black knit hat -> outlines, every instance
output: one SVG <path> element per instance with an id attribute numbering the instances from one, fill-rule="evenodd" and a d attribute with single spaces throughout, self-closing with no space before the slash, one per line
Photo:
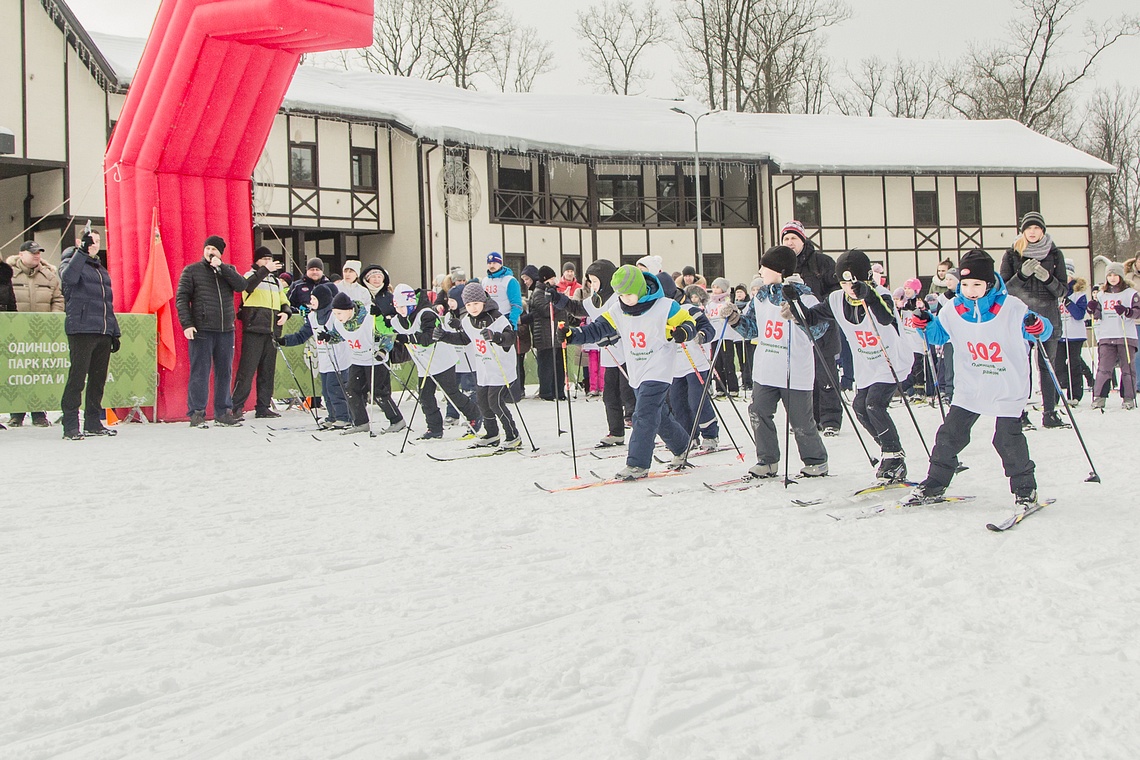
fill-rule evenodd
<path id="1" fill-rule="evenodd" d="M 871 278 L 871 263 L 868 257 L 862 250 L 852 249 L 840 254 L 836 261 L 835 273 L 840 281 L 852 279 L 859 281 L 868 282 Z M 850 272 L 850 277 L 844 276 Z"/>
<path id="2" fill-rule="evenodd" d="M 204 242 L 203 248 L 212 246 L 218 250 L 219 254 L 224 254 L 226 244 L 224 240 L 221 236 L 211 235 Z"/>
<path id="3" fill-rule="evenodd" d="M 695 268 L 692 266 L 685 266 L 681 271 L 682 276 L 691 276 L 695 277 L 697 273 Z"/>
<path id="4" fill-rule="evenodd" d="M 332 304 L 336 296 L 341 291 L 332 283 L 324 283 L 317 286 L 311 291 L 311 295 L 317 299 L 317 309 L 322 309 L 329 308 Z"/>
<path id="5" fill-rule="evenodd" d="M 266 246 L 259 246 L 254 253 L 252 261 L 255 263 L 264 258 L 273 258 L 274 256 L 273 252 Z"/>
<path id="6" fill-rule="evenodd" d="M 338 292 L 331 302 L 331 308 L 337 310 L 355 310 L 354 302 L 348 294 L 343 292 Z"/>
<path id="7" fill-rule="evenodd" d="M 786 246 L 780 245 L 768 249 L 761 258 L 761 266 L 780 273 L 782 277 L 787 278 L 794 274 L 797 264 L 797 257 L 794 251 Z"/>
<path id="8" fill-rule="evenodd" d="M 960 260 L 958 270 L 960 280 L 970 279 L 986 281 L 987 286 L 992 287 L 996 282 L 993 258 L 985 251 L 981 249 L 974 249 L 965 254 Z"/>
<path id="9" fill-rule="evenodd" d="M 1022 217 L 1019 227 L 1019 231 L 1023 231 L 1029 226 L 1039 226 L 1043 231 L 1047 229 L 1042 215 L 1036 211 L 1030 211 Z"/>
<path id="10" fill-rule="evenodd" d="M 558 276 L 556 272 L 549 266 L 544 265 L 538 268 L 538 280 L 541 282 L 545 282 L 550 279 Z"/>
<path id="11" fill-rule="evenodd" d="M 315 257 L 307 261 L 306 269 L 319 268 L 323 273 L 324 269 L 324 262 L 319 258 Z"/>

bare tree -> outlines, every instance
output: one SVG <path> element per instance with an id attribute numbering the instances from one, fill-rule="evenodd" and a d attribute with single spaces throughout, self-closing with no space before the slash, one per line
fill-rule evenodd
<path id="1" fill-rule="evenodd" d="M 535 29 L 531 27 L 515 27 L 511 24 L 510 32 L 501 36 L 496 42 L 493 59 L 493 69 L 491 74 L 495 84 L 501 91 L 530 92 L 536 78 L 552 69 L 553 54 L 548 42 L 539 38 Z"/>
<path id="2" fill-rule="evenodd" d="M 435 12 L 432 17 L 431 32 L 431 50 L 442 62 L 443 77 L 462 88 L 474 88 L 477 77 L 484 74 L 494 78 L 497 42 L 510 32 L 511 21 L 509 15 L 502 8 L 499 0 L 435 0 Z"/>
<path id="3" fill-rule="evenodd" d="M 576 33 L 584 44 L 582 50 L 590 71 L 584 82 L 592 85 L 600 91 L 624 95 L 637 94 L 642 91 L 644 83 L 654 75 L 640 64 L 641 55 L 649 48 L 665 40 L 666 33 L 656 5 L 650 0 L 639 11 L 630 0 L 605 0 L 601 4 L 591 6 L 585 11 L 578 11 Z"/>
<path id="4" fill-rule="evenodd" d="M 1097 25 L 1090 22 L 1085 28 L 1083 48 L 1073 54 L 1077 62 L 1068 66 L 1060 60 L 1068 52 L 1064 43 L 1070 35 L 1073 14 L 1085 4 L 1085 0 L 1017 0 L 1022 12 L 1010 23 L 1008 39 L 998 43 L 973 48 L 958 65 L 951 68 L 945 79 L 945 102 L 953 112 L 970 119 L 1011 118 L 1050 136 L 1072 139 L 1075 131 L 1070 119 L 1076 89 L 1091 71 L 1102 53 L 1124 37 L 1140 34 L 1140 18 L 1128 15 Z"/>
<path id="5" fill-rule="evenodd" d="M 841 0 L 675 0 L 675 14 L 680 28 L 679 45 L 685 75 L 694 84 L 699 84 L 711 103 L 723 109 L 743 111 L 776 112 L 799 110 L 811 103 L 823 64 L 822 31 L 847 19 L 851 12 Z"/>
<path id="6" fill-rule="evenodd" d="M 358 52 L 364 66 L 370 71 L 399 76 L 438 79 L 444 75 L 440 57 L 432 45 L 432 26 L 435 13 L 435 0 L 375 0 L 374 39 L 373 45 Z"/>
<path id="7" fill-rule="evenodd" d="M 1091 101 L 1085 124 L 1086 139 L 1083 146 L 1088 152 L 1117 167 L 1117 174 L 1097 176 L 1092 185 L 1092 192 L 1095 246 L 1117 261 L 1140 254 L 1140 90 L 1126 90 L 1118 84 L 1114 90 L 1098 90 Z"/>
<path id="8" fill-rule="evenodd" d="M 832 91 L 832 96 L 839 111 L 846 115 L 863 115 L 867 116 L 886 115 L 905 118 L 933 118 L 945 115 L 943 99 L 944 75 L 937 64 L 907 60 L 899 56 L 892 64 L 875 57 L 862 60 L 858 74 L 849 75 L 850 87 Z"/>

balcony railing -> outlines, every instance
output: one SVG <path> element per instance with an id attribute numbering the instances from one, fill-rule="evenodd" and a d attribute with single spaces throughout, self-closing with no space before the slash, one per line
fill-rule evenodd
<path id="1" fill-rule="evenodd" d="M 596 219 L 599 226 L 685 227 L 695 224 L 696 208 L 695 199 L 636 197 L 599 198 L 596 207 L 592 209 L 588 196 L 536 193 L 525 191 L 497 189 L 493 191 L 493 221 L 501 223 L 534 224 L 549 224 L 569 226 L 590 226 L 592 219 Z M 757 225 L 755 203 L 750 197 L 702 197 L 702 224 L 714 227 L 749 227 Z"/>

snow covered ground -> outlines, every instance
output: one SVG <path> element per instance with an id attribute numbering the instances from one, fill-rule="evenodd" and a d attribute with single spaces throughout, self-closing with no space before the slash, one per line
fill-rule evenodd
<path id="1" fill-rule="evenodd" d="M 732 452 L 702 457 L 690 473 L 650 484 L 675 495 L 652 497 L 643 482 L 549 495 L 534 488 L 571 483 L 570 458 L 512 455 L 450 463 L 434 463 L 421 453 L 459 451 L 456 441 L 414 446 L 397 459 L 395 437 L 309 437 L 301 412 L 288 413 L 274 435 L 254 419 L 239 429 L 190 430 L 184 425 L 128 426 L 114 439 L 61 442 L 58 428 L 0 431 L 9 473 L 0 512 L 0 758 L 387 758 L 666 758 L 891 759 L 1134 758 L 1140 745 L 1140 606 L 1135 453 L 1140 415 L 1121 411 L 1114 396 L 1107 414 L 1076 413 L 1105 482 L 1095 486 L 1072 430 L 1030 432 L 1042 492 L 1059 502 L 1005 534 L 990 533 L 983 525 L 1010 512 L 1012 499 L 989 441 L 993 423 L 982 419 L 952 492 L 979 495 L 976 502 L 838 521 L 828 517 L 851 504 L 793 507 L 788 499 L 842 494 L 867 483 L 872 475 L 850 426 L 829 443 L 833 477 L 730 494 L 703 493 L 699 483 L 741 474 Z M 569 447 L 569 436 L 557 437 L 554 405 L 528 399 L 521 406 L 541 452 Z M 599 400 L 574 406 L 578 445 L 586 450 L 604 431 Z M 926 460 L 903 409 L 895 410 L 914 476 L 924 473 Z M 610 475 L 622 461 L 581 459 L 578 468 Z M 937 410 L 915 410 L 932 444 Z M 747 438 L 727 403 L 720 403 L 739 442 Z"/>

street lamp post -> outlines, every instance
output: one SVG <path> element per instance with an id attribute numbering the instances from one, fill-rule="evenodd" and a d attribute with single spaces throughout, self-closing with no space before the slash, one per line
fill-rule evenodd
<path id="1" fill-rule="evenodd" d="M 706 111 L 696 116 L 678 107 L 671 107 L 671 111 L 687 116 L 692 120 L 694 129 L 694 159 L 696 206 L 696 268 L 699 273 L 702 269 L 703 259 L 702 232 L 702 203 L 700 179 L 699 133 L 698 129 L 699 121 L 706 116 L 711 115 L 715 111 Z"/>

